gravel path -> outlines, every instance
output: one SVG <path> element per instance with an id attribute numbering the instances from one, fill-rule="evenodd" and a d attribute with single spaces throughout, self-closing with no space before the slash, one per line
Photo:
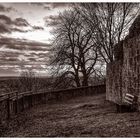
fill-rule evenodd
<path id="1" fill-rule="evenodd" d="M 105 101 L 105 95 L 95 95 L 93 96 L 81 97 L 69 100 L 69 101 L 54 103 L 56 104 L 49 104 L 36 106 L 28 111 L 25 111 L 16 116 L 11 120 L 7 129 L 2 133 L 1 137 L 140 137 L 140 113 L 137 112 L 133 113 L 116 113 L 115 108 Z"/>

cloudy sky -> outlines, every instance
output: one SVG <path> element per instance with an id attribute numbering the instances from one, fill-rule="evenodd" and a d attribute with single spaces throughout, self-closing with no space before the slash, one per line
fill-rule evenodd
<path id="1" fill-rule="evenodd" d="M 57 20 L 57 15 L 64 10 L 70 8 L 70 3 L 0 3 L 0 76 L 14 76 L 19 75 L 19 73 L 23 70 L 30 69 L 39 74 L 37 75 L 43 76 L 47 76 L 47 66 L 46 66 L 48 58 L 47 56 L 49 52 L 50 45 L 50 41 L 52 37 L 51 32 L 50 34 L 51 29 L 52 31 L 53 25 L 49 23 L 55 23 L 55 20 Z"/>

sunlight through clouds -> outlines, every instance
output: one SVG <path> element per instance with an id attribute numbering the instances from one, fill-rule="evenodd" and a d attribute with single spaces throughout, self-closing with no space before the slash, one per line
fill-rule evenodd
<path id="1" fill-rule="evenodd" d="M 32 69 L 37 73 L 41 75 L 46 73 L 47 75 L 47 64 L 49 59 L 47 54 L 49 53 L 49 50 L 51 46 L 52 33 L 51 35 L 52 28 L 53 27 L 49 26 L 49 21 L 47 24 L 47 19 L 48 21 L 50 20 L 52 16 L 57 16 L 62 11 L 69 7 L 70 4 L 62 3 L 64 4 L 54 3 L 0 3 L 0 9 L 1 7 L 0 14 L 0 60 L 1 68 L 0 75 L 7 75 L 7 74 L 9 70 L 9 75 L 19 75 L 19 74 L 22 70 Z"/>

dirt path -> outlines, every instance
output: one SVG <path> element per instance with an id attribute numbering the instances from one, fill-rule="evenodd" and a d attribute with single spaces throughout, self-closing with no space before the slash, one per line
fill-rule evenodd
<path id="1" fill-rule="evenodd" d="M 9 123 L 9 127 L 2 136 L 7 137 L 129 137 L 140 136 L 140 113 L 136 112 L 137 113 L 116 113 L 114 107 L 105 102 L 105 95 L 98 95 L 94 96 L 82 97 L 63 102 L 54 104 L 49 104 L 37 106 L 25 112 L 23 112 L 16 117 Z"/>

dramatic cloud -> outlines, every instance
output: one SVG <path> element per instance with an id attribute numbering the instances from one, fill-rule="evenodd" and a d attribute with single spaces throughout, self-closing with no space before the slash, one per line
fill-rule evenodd
<path id="1" fill-rule="evenodd" d="M 64 3 L 60 2 L 56 3 L 49 3 L 43 2 L 45 3 L 29 3 L 32 5 L 36 6 L 40 6 L 47 10 L 53 10 L 57 8 L 61 9 L 62 8 L 70 7 L 74 4 L 72 3 Z"/>
<path id="2" fill-rule="evenodd" d="M 46 10 L 50 11 L 51 9 L 51 7 L 47 5 L 45 5 L 42 7 Z"/>
<path id="3" fill-rule="evenodd" d="M 48 47 L 51 45 L 49 44 L 40 42 L 32 41 L 24 39 L 20 39 L 16 38 L 17 39 L 13 38 L 9 38 L 3 37 L 4 38 L 0 38 L 0 44 L 2 45 L 6 44 L 13 45 L 19 45 L 23 46 L 26 45 L 30 46 L 34 46 L 38 47 L 36 46 L 40 47 L 40 46 L 44 47 Z"/>
<path id="4" fill-rule="evenodd" d="M 46 64 L 48 60 L 47 55 L 49 53 L 48 49 L 49 51 L 50 44 L 43 43 L 39 42 L 24 40 L 17 39 L 11 38 L 4 38 L 4 37 L 0 39 L 0 65 L 6 66 L 5 65 L 11 66 L 18 65 L 23 68 L 27 65 L 30 67 L 35 67 L 37 70 L 39 65 L 40 68 L 41 66 L 42 65 L 46 65 Z M 26 69 L 28 69 L 27 66 Z"/>
<path id="5" fill-rule="evenodd" d="M 18 32 L 25 33 L 29 31 L 30 30 L 24 30 L 19 28 L 13 27 L 12 29 L 11 27 L 11 32 Z"/>
<path id="6" fill-rule="evenodd" d="M 4 15 L 0 15 L 0 21 L 1 23 L 11 25 L 12 23 L 12 21 L 8 16 Z"/>
<path id="7" fill-rule="evenodd" d="M 16 18 L 13 22 L 14 25 L 19 26 L 29 26 L 31 25 L 27 22 L 28 21 L 22 18 Z"/>
<path id="8" fill-rule="evenodd" d="M 11 7 L 6 7 L 0 4 L 0 12 L 10 12 L 10 11 L 14 9 Z"/>
<path id="9" fill-rule="evenodd" d="M 44 28 L 40 26 L 33 26 L 31 27 L 35 30 L 44 30 Z"/>
<path id="10" fill-rule="evenodd" d="M 11 28 L 10 26 L 12 23 L 11 19 L 8 17 L 4 15 L 0 15 L 0 33 L 10 33 L 11 31 L 10 27 Z"/>
<path id="11" fill-rule="evenodd" d="M 1 23 L 0 24 L 0 33 L 11 33 L 11 29 L 9 28 L 10 27 Z"/>
<path id="12" fill-rule="evenodd" d="M 51 3 L 52 8 L 61 8 L 68 7 L 72 6 L 72 3 L 64 3 L 58 2 L 60 3 Z"/>
<path id="13" fill-rule="evenodd" d="M 30 29 L 20 28 L 21 27 L 30 27 L 30 25 L 25 19 L 21 18 L 17 18 L 14 20 L 13 20 L 9 17 L 5 15 L 0 15 L 0 32 L 1 34 L 4 33 L 19 32 L 26 32 Z"/>
<path id="14" fill-rule="evenodd" d="M 49 60 L 48 57 L 49 49 L 50 51 L 50 47 L 49 40 L 50 42 L 52 36 L 49 32 L 51 31 L 52 27 L 56 26 L 59 19 L 58 14 L 65 9 L 70 7 L 72 3 L 48 3 L 44 2 L 46 3 L 4 3 L 0 4 L 0 76 L 3 73 L 8 76 L 8 75 L 13 74 L 18 75 L 18 73 L 24 70 L 32 69 L 33 70 L 39 74 L 41 73 L 46 74 L 47 64 Z M 41 43 L 44 42 L 46 43 Z"/>
<path id="15" fill-rule="evenodd" d="M 47 10 L 53 10 L 57 8 L 61 9 L 64 8 L 72 6 L 72 3 L 64 3 L 58 2 L 60 3 L 46 3 L 42 4 L 43 8 Z"/>
<path id="16" fill-rule="evenodd" d="M 58 15 L 52 15 L 44 17 L 45 25 L 51 27 L 53 27 L 57 25 L 60 19 Z"/>

